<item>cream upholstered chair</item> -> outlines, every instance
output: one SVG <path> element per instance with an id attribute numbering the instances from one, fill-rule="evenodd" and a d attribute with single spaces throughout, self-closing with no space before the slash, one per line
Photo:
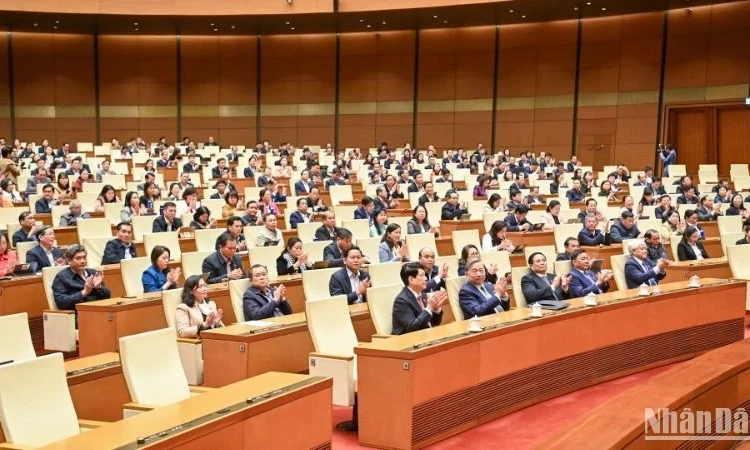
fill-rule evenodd
<path id="1" fill-rule="evenodd" d="M 79 239 L 83 239 L 83 237 L 89 238 L 102 237 L 108 237 L 112 238 L 112 233 L 110 221 L 105 218 L 94 218 L 90 219 L 84 219 L 78 220 L 76 225 Z"/>
<path id="2" fill-rule="evenodd" d="M 470 244 L 475 246 L 479 249 L 481 249 L 481 243 L 478 229 L 473 229 L 471 230 L 457 230 L 452 232 L 452 242 L 454 251 L 454 255 L 460 255 L 462 250 L 465 246 Z"/>
<path id="3" fill-rule="evenodd" d="M 353 406 L 357 374 L 354 350 L 358 343 L 352 323 L 345 295 L 306 302 L 306 316 L 308 328 L 316 351 L 310 354 L 309 363 L 309 374 L 315 376 L 327 376 L 333 378 L 333 404 L 340 406 Z"/>
<path id="4" fill-rule="evenodd" d="M 515 307 L 520 308 L 525 307 L 527 304 L 526 300 L 521 288 L 521 281 L 523 277 L 531 272 L 530 267 L 515 267 L 511 269 L 511 278 L 512 292 L 515 302 Z"/>
<path id="5" fill-rule="evenodd" d="M 180 359 L 189 385 L 199 385 L 203 383 L 203 370 L 202 341 L 198 338 L 182 338 L 177 335 L 177 346 Z M 183 288 L 173 289 L 162 291 L 163 307 L 166 321 L 169 327 L 176 331 L 176 314 L 177 306 L 181 303 L 182 299 Z"/>
<path id="6" fill-rule="evenodd" d="M 274 280 L 278 278 L 276 263 L 276 259 L 280 256 L 283 250 L 277 246 L 273 246 L 269 247 L 254 247 L 249 249 L 250 265 L 261 264 L 266 266 L 269 279 Z"/>
<path id="7" fill-rule="evenodd" d="M 642 236 L 642 234 L 649 230 L 654 230 L 658 232 L 660 231 L 663 222 L 659 219 L 641 219 L 637 221 L 636 225 Z"/>
<path id="8" fill-rule="evenodd" d="M 396 297 L 403 288 L 403 284 L 391 284 L 378 287 L 372 287 L 368 289 L 368 306 L 372 320 L 378 335 L 383 336 L 389 336 L 392 332 L 393 305 Z M 398 283 L 394 278 L 393 282 Z"/>
<path id="9" fill-rule="evenodd" d="M 381 241 L 381 237 L 372 237 L 370 238 L 361 238 L 356 240 L 356 244 L 360 249 L 364 256 L 368 257 L 371 263 L 377 263 L 378 259 L 378 248 Z"/>
<path id="10" fill-rule="evenodd" d="M 492 251 L 485 253 L 481 253 L 481 259 L 485 265 L 489 268 L 489 266 L 493 264 L 497 266 L 497 270 L 498 276 L 504 275 L 506 273 L 511 272 L 511 267 L 510 256 L 509 252 L 505 251 Z"/>
<path id="11" fill-rule="evenodd" d="M 353 220 L 342 220 L 342 226 L 350 231 L 355 238 L 370 238 L 369 227 L 369 220 L 365 219 L 355 219 Z"/>
<path id="12" fill-rule="evenodd" d="M 121 273 L 123 284 L 125 291 L 125 297 L 136 297 L 144 293 L 144 290 L 142 280 L 142 274 L 151 264 L 150 257 L 144 256 L 134 258 L 121 260 Z"/>
<path id="13" fill-rule="evenodd" d="M 29 208 L 26 206 L 21 207 L 13 206 L 15 207 L 0 208 L 0 228 L 5 228 L 5 224 L 18 224 L 18 218 L 21 213 L 29 211 Z"/>
<path id="14" fill-rule="evenodd" d="M 53 225 L 53 227 L 57 227 L 61 226 L 60 224 L 61 216 L 71 210 L 68 205 L 52 205 L 51 208 L 51 222 Z"/>
<path id="15" fill-rule="evenodd" d="M 92 237 L 94 238 L 83 237 L 82 242 L 87 254 L 88 261 L 91 266 L 97 266 L 101 265 L 106 245 L 113 237 L 109 236 L 103 237 Z"/>
<path id="16" fill-rule="evenodd" d="M 189 252 L 182 254 L 182 259 L 181 264 L 184 277 L 186 278 L 192 275 L 202 275 L 202 264 L 205 258 L 216 252 L 213 250 L 210 251 L 200 252 Z"/>
<path id="17" fill-rule="evenodd" d="M 400 274 L 402 263 L 400 262 L 393 262 L 389 263 L 369 264 L 368 271 L 371 277 L 372 286 L 379 287 L 390 285 L 396 283 L 400 283 Z"/>
<path id="18" fill-rule="evenodd" d="M 750 282 L 750 264 L 747 263 L 750 261 L 750 245 L 728 245 L 725 250 L 732 274 L 732 277 L 738 279 Z M 746 298 L 746 310 L 750 310 L 750 290 L 749 288 Z"/>
<path id="19" fill-rule="evenodd" d="M 126 382 L 132 402 L 124 405 L 124 417 L 128 417 L 137 413 L 184 400 L 191 396 L 191 392 L 200 392 L 196 389 L 191 389 L 181 363 L 174 328 L 166 328 L 119 338 L 119 348 L 122 367 Z"/>
<path id="20" fill-rule="evenodd" d="M 448 296 L 449 303 L 455 319 L 455 321 L 461 321 L 465 319 L 463 312 L 460 306 L 459 295 L 460 290 L 467 281 L 467 276 L 460 276 L 462 277 L 446 278 L 446 289 Z"/>
<path id="21" fill-rule="evenodd" d="M 146 216 L 133 216 L 131 222 L 133 226 L 133 239 L 135 240 L 142 241 L 144 234 L 148 233 L 152 233 L 153 225 L 154 220 L 159 216 L 151 215 Z"/>
<path id="22" fill-rule="evenodd" d="M 731 233 L 742 232 L 742 216 L 729 216 L 723 215 L 717 217 L 718 227 L 720 235 Z"/>
<path id="23" fill-rule="evenodd" d="M 303 290 L 305 297 L 307 303 L 330 297 L 329 284 L 331 276 L 337 271 L 342 269 L 339 267 L 333 268 L 314 270 L 307 270 L 302 273 L 302 278 Z"/>
<path id="24" fill-rule="evenodd" d="M 408 248 L 408 256 L 411 261 L 419 261 L 419 253 L 421 249 L 428 248 L 435 251 L 436 256 L 439 256 L 434 234 L 432 233 L 421 233 L 419 234 L 412 234 L 406 235 L 406 244 Z M 405 230 L 403 228 L 402 233 L 402 237 Z"/>
<path id="25" fill-rule="evenodd" d="M 36 354 L 33 345 L 29 328 L 28 318 L 28 314 L 24 312 L 4 316 L 0 316 L 0 362 L 12 361 L 16 362 L 35 358 Z"/>
<path id="26" fill-rule="evenodd" d="M 331 204 L 334 206 L 339 206 L 342 201 L 353 201 L 352 185 L 333 185 L 329 187 L 329 192 L 331 200 Z M 353 217 L 352 215 L 347 217 Z"/>
<path id="27" fill-rule="evenodd" d="M 43 319 L 44 341 L 46 350 L 54 351 L 71 352 L 76 350 L 77 338 L 77 334 L 75 326 L 75 311 L 61 310 L 57 307 L 52 290 L 52 286 L 55 276 L 68 266 L 54 266 L 42 268 L 42 281 L 49 309 L 43 312 Z"/>
<path id="28" fill-rule="evenodd" d="M 196 249 L 198 252 L 211 251 L 215 251 L 216 247 L 216 242 L 219 236 L 227 230 L 224 228 L 216 228 L 212 229 L 207 229 L 195 230 L 194 234 L 195 238 Z"/>
<path id="29" fill-rule="evenodd" d="M 298 232 L 298 237 L 305 243 L 314 241 L 315 231 L 323 224 L 320 222 L 310 222 L 308 223 L 300 223 L 297 228 Z"/>
<path id="30" fill-rule="evenodd" d="M 560 224 L 553 227 L 553 233 L 555 242 L 555 246 L 558 253 L 564 252 L 564 244 L 565 240 L 569 237 L 577 238 L 578 234 L 582 228 L 582 224 Z"/>
<path id="31" fill-rule="evenodd" d="M 26 261 L 26 255 L 28 251 L 40 244 L 36 241 L 32 241 L 30 242 L 19 242 L 16 246 L 16 251 L 18 256 L 18 260 L 19 264 L 24 264 Z"/>
<path id="32" fill-rule="evenodd" d="M 0 366 L 0 419 L 7 444 L 4 448 L 36 448 L 77 435 L 85 428 L 95 428 L 104 424 L 91 421 L 79 421 L 73 403 L 68 387 L 63 357 L 61 353 L 52 354 Z"/>
<path id="33" fill-rule="evenodd" d="M 352 205 L 335 205 L 331 207 L 335 214 L 335 218 L 336 226 L 341 227 L 344 219 L 349 220 L 354 218 L 354 212 L 358 206 Z"/>
<path id="34" fill-rule="evenodd" d="M 682 240 L 682 236 L 673 236 L 670 240 L 670 247 L 672 255 L 672 259 L 675 261 L 679 261 L 678 256 L 678 248 L 679 244 Z M 625 253 L 629 255 L 629 251 Z"/>
<path id="35" fill-rule="evenodd" d="M 570 260 L 564 260 L 562 261 L 554 261 L 554 270 L 556 274 L 566 274 L 570 273 L 572 266 L 572 264 Z"/>
<path id="36" fill-rule="evenodd" d="M 182 256 L 179 241 L 178 231 L 171 232 L 147 233 L 143 235 L 143 240 L 146 256 L 150 257 L 152 249 L 158 245 L 166 246 L 170 251 L 170 261 L 180 262 Z"/>
<path id="37" fill-rule="evenodd" d="M 530 255 L 536 252 L 541 252 L 546 257 L 547 263 L 547 273 L 553 273 L 554 269 L 554 265 L 553 263 L 556 259 L 555 247 L 551 245 L 546 245 L 544 246 L 538 246 L 526 247 L 524 250 L 524 258 L 526 263 Z"/>
<path id="38" fill-rule="evenodd" d="M 611 257 L 611 261 L 614 279 L 620 291 L 627 290 L 627 284 L 625 276 L 625 271 L 624 269 L 626 262 L 632 257 L 628 254 L 624 255 L 614 255 Z"/>
<path id="39" fill-rule="evenodd" d="M 448 264 L 448 278 L 452 278 L 457 277 L 458 267 L 458 261 L 457 257 L 453 255 L 437 257 L 436 256 L 435 263 L 440 269 L 444 264 Z"/>
<path id="40" fill-rule="evenodd" d="M 724 251 L 724 255 L 728 255 L 727 252 L 727 247 L 736 245 L 736 242 L 744 237 L 744 233 L 740 232 L 735 233 L 728 233 L 720 235 L 721 244 Z M 715 257 L 719 255 L 709 255 Z"/>
<path id="41" fill-rule="evenodd" d="M 314 242 L 303 242 L 303 248 L 304 252 L 308 254 L 308 260 L 312 262 L 323 261 L 324 259 L 324 251 L 325 247 L 333 241 L 316 241 Z"/>
<path id="42" fill-rule="evenodd" d="M 237 322 L 242 322 L 246 321 L 244 316 L 243 301 L 243 297 L 245 292 L 251 285 L 249 278 L 242 278 L 244 279 L 230 280 L 228 284 L 229 293 L 232 306 Z"/>
<path id="43" fill-rule="evenodd" d="M 125 205 L 121 202 L 115 203 L 104 203 L 104 215 L 109 221 L 111 225 L 118 225 L 121 221 L 120 212 Z"/>

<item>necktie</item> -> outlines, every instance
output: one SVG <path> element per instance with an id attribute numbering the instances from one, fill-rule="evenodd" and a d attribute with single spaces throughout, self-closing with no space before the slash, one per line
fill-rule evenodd
<path id="1" fill-rule="evenodd" d="M 648 267 L 645 262 L 641 262 L 643 268 L 645 273 L 647 273 L 652 270 Z M 654 286 L 656 283 L 653 277 L 650 277 L 647 282 L 649 286 Z"/>
<path id="2" fill-rule="evenodd" d="M 351 278 L 350 279 L 352 287 L 353 292 L 357 294 L 357 298 L 354 303 L 361 303 L 362 301 L 361 297 L 358 293 L 359 281 L 357 274 L 352 274 Z"/>
<path id="3" fill-rule="evenodd" d="M 558 296 L 556 294 L 555 290 L 552 286 L 550 281 L 546 275 L 546 274 L 541 278 L 543 278 L 545 282 L 549 285 L 553 296 L 555 300 L 558 300 Z"/>
<path id="4" fill-rule="evenodd" d="M 486 299 L 488 299 L 492 297 L 486 289 L 484 285 L 480 285 L 479 288 L 479 290 Z"/>

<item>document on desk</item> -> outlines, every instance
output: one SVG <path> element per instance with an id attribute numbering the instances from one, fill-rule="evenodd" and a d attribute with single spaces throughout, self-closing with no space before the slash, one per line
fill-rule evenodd
<path id="1" fill-rule="evenodd" d="M 247 325 L 257 327 L 267 327 L 277 325 L 276 323 L 266 321 L 250 320 L 252 321 L 239 322 L 239 324 L 243 325 Z"/>

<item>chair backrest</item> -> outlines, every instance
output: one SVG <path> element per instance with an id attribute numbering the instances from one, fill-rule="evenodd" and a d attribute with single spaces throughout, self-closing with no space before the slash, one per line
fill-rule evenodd
<path id="1" fill-rule="evenodd" d="M 88 238 L 101 237 L 108 237 L 112 238 L 112 234 L 111 225 L 109 219 L 103 218 L 92 218 L 90 219 L 82 219 L 77 221 L 77 230 L 79 238 L 81 240 L 84 236 Z"/>
<path id="2" fill-rule="evenodd" d="M 447 278 L 446 281 L 446 288 L 450 306 L 456 321 L 461 321 L 465 319 L 463 312 L 460 306 L 459 295 L 460 290 L 467 281 L 466 275 L 461 277 Z"/>
<path id="3" fill-rule="evenodd" d="M 347 302 L 346 295 L 335 296 L 306 302 L 306 316 L 308 328 L 315 348 L 317 352 L 348 356 L 354 356 L 354 348 L 359 344 L 353 327 Z"/>
<path id="4" fill-rule="evenodd" d="M 350 231 L 355 238 L 370 238 L 369 229 L 369 220 L 365 219 L 357 219 L 353 220 L 349 219 L 350 220 L 342 220 L 342 226 Z"/>
<path id="5" fill-rule="evenodd" d="M 195 238 L 196 249 L 198 252 L 211 251 L 215 251 L 216 241 L 219 235 L 226 231 L 226 228 L 214 228 L 212 229 L 203 229 L 195 230 L 194 234 Z"/>
<path id="6" fill-rule="evenodd" d="M 104 203 L 104 215 L 109 221 L 111 225 L 116 225 L 121 222 L 120 212 L 124 206 L 124 204 L 120 202 L 115 203 Z"/>
<path id="7" fill-rule="evenodd" d="M 541 252 L 546 257 L 547 263 L 547 273 L 553 273 L 554 269 L 554 265 L 553 263 L 556 259 L 555 247 L 551 245 L 546 245 L 544 246 L 536 246 L 526 247 L 524 250 L 524 260 L 527 261 L 530 255 L 537 252 Z"/>
<path id="8" fill-rule="evenodd" d="M 412 234 L 406 235 L 406 244 L 408 247 L 409 260 L 414 261 L 419 261 L 419 253 L 421 249 L 428 248 L 435 251 L 436 256 L 439 256 L 436 243 L 435 237 L 433 233 L 423 233 L 419 234 Z M 402 237 L 404 231 L 402 229 Z"/>
<path id="9" fill-rule="evenodd" d="M 732 273 L 732 277 L 735 278 L 750 281 L 750 264 L 747 262 L 750 261 L 750 245 L 728 245 L 725 250 Z"/>
<path id="10" fill-rule="evenodd" d="M 368 271 L 371 277 L 372 285 L 378 287 L 390 285 L 396 283 L 400 283 L 400 273 L 402 265 L 401 261 L 388 263 L 370 264 L 368 267 Z"/>
<path id="11" fill-rule="evenodd" d="M 674 236 L 670 239 L 670 248 L 672 253 L 672 257 L 674 261 L 679 261 L 678 254 L 678 248 L 679 244 L 682 240 L 682 237 Z"/>
<path id="12" fill-rule="evenodd" d="M 583 224 L 560 224 L 554 226 L 553 231 L 556 249 L 558 253 L 562 253 L 565 251 L 564 244 L 565 240 L 569 237 L 572 237 L 577 239 L 579 231 L 582 229 Z"/>
<path id="13" fill-rule="evenodd" d="M 105 236 L 103 237 L 96 237 L 90 238 L 86 237 L 82 238 L 83 245 L 87 252 L 87 258 L 90 266 L 99 266 L 102 261 L 104 252 L 107 242 L 114 238 L 110 236 Z"/>
<path id="14" fill-rule="evenodd" d="M 16 251 L 18 256 L 18 260 L 19 264 L 24 264 L 26 261 L 26 255 L 28 251 L 40 244 L 36 241 L 32 241 L 30 242 L 19 242 L 16 246 Z"/>
<path id="15" fill-rule="evenodd" d="M 613 273 L 614 278 L 619 290 L 626 290 L 628 289 L 626 280 L 625 276 L 625 272 L 624 268 L 626 263 L 631 256 L 628 254 L 626 255 L 613 255 L 611 258 L 611 262 Z"/>
<path id="16" fill-rule="evenodd" d="M 521 288 L 521 282 L 523 277 L 531 272 L 530 267 L 515 267 L 511 269 L 511 279 L 512 291 L 515 302 L 517 308 L 525 307 L 527 304 L 526 300 Z"/>
<path id="17" fill-rule="evenodd" d="M 51 222 L 54 227 L 60 226 L 61 216 L 70 210 L 69 205 L 52 205 L 51 208 Z"/>
<path id="18" fill-rule="evenodd" d="M 76 413 L 68 387 L 62 352 L 52 354 L 0 366 L 0 418 L 6 442 L 21 446 L 38 447 L 79 434 L 80 430 Z"/>
<path id="19" fill-rule="evenodd" d="M 481 246 L 480 238 L 478 229 L 472 229 L 470 230 L 457 230 L 452 232 L 452 242 L 454 251 L 454 255 L 460 256 L 462 250 L 464 246 L 471 244 L 475 246 L 479 249 Z"/>
<path id="20" fill-rule="evenodd" d="M 121 260 L 121 275 L 126 297 L 136 297 L 139 295 L 144 293 L 144 289 L 142 281 L 142 274 L 151 264 L 150 257 L 145 256 Z"/>
<path id="21" fill-rule="evenodd" d="M 724 251 L 724 255 L 727 255 L 727 247 L 735 245 L 737 241 L 744 237 L 744 233 L 740 232 L 736 233 L 728 233 L 720 235 L 721 244 Z"/>
<path id="22" fill-rule="evenodd" d="M 0 208 L 0 229 L 5 229 L 7 224 L 18 224 L 18 218 L 21 213 L 29 210 L 29 208 L 25 206 L 23 207 L 17 207 L 13 207 L 5 208 Z"/>
<path id="23" fill-rule="evenodd" d="M 251 284 L 249 278 L 242 278 L 244 279 L 230 280 L 228 284 L 229 293 L 232 306 L 237 322 L 243 322 L 245 321 L 243 305 L 243 298 L 244 294 Z"/>
<path id="24" fill-rule="evenodd" d="M 554 261 L 554 272 L 557 274 L 566 274 L 570 273 L 572 266 L 572 265 L 571 261 L 567 260 L 562 260 L 564 261 Z"/>
<path id="25" fill-rule="evenodd" d="M 392 332 L 393 305 L 396 297 L 403 288 L 402 283 L 386 285 L 378 287 L 372 287 L 368 289 L 368 305 L 371 317 L 377 334 L 386 335 L 390 335 Z M 395 279 L 391 281 L 397 283 Z"/>
<path id="26" fill-rule="evenodd" d="M 506 251 L 493 251 L 485 253 L 481 253 L 481 259 L 487 268 L 494 263 L 497 267 L 498 273 L 501 275 L 511 271 L 510 254 Z"/>
<path id="27" fill-rule="evenodd" d="M 153 225 L 154 220 L 159 216 L 152 215 L 148 216 L 132 216 L 133 234 L 133 239 L 139 241 L 143 240 L 143 235 L 147 233 L 152 233 Z"/>
<path id="28" fill-rule="evenodd" d="M 311 270 L 303 271 L 302 275 L 303 292 L 307 303 L 330 297 L 329 284 L 331 275 L 342 268 L 329 268 L 327 269 Z"/>
<path id="29" fill-rule="evenodd" d="M 439 268 L 446 264 L 448 265 L 448 278 L 454 278 L 458 276 L 457 271 L 458 273 L 458 258 L 454 255 L 445 256 L 437 257 L 436 256 L 435 263 Z"/>
<path id="30" fill-rule="evenodd" d="M 192 275 L 202 275 L 202 266 L 204 259 L 216 251 L 212 250 L 211 251 L 199 252 L 189 252 L 182 254 L 181 266 L 185 278 L 186 278 Z"/>
<path id="31" fill-rule="evenodd" d="M 59 309 L 56 304 L 52 290 L 52 286 L 54 279 L 59 272 L 69 266 L 53 266 L 51 267 L 46 267 L 42 269 L 42 281 L 48 305 L 50 309 L 55 311 Z"/>
<path id="32" fill-rule="evenodd" d="M 304 242 L 313 242 L 316 230 L 321 226 L 321 223 L 313 221 L 314 222 L 302 223 L 298 224 L 297 231 L 298 229 L 298 237 Z"/>
<path id="33" fill-rule="evenodd" d="M 15 314 L 0 316 L 0 362 L 8 361 L 12 361 L 16 362 L 35 358 L 36 354 L 33 345 L 29 328 L 28 313 L 24 312 Z"/>
<path id="34" fill-rule="evenodd" d="M 160 245 L 167 247 L 170 251 L 170 261 L 181 262 L 181 251 L 179 243 L 179 238 L 177 230 L 172 232 L 147 233 L 143 235 L 144 250 L 147 256 L 150 256 L 152 251 L 155 246 Z"/>
<path id="35" fill-rule="evenodd" d="M 162 296 L 163 308 L 166 322 L 170 328 L 174 329 L 176 334 L 176 312 L 177 306 L 181 303 L 183 288 L 178 288 L 176 289 L 171 289 L 162 291 Z"/>
<path id="36" fill-rule="evenodd" d="M 658 233 L 660 230 L 663 222 L 659 219 L 642 219 L 637 221 L 636 225 L 641 234 L 642 234 L 649 230 L 653 230 Z"/>
<path id="37" fill-rule="evenodd" d="M 380 237 L 373 237 L 371 238 L 361 238 L 356 240 L 356 245 L 359 247 L 363 254 L 369 258 L 372 263 L 378 261 L 378 249 L 381 239 Z"/>
<path id="38" fill-rule="evenodd" d="M 736 216 L 728 216 L 722 215 L 717 218 L 719 233 L 721 234 L 741 232 L 742 230 L 742 217 L 738 215 Z"/>
<path id="39" fill-rule="evenodd" d="M 283 249 L 278 246 L 271 246 L 267 247 L 254 247 L 249 249 L 250 265 L 261 264 L 266 266 L 269 279 L 274 280 L 278 278 L 276 263 L 276 259 L 281 255 Z"/>
<path id="40" fill-rule="evenodd" d="M 132 401 L 145 404 L 159 406 L 170 404 L 189 398 L 190 392 L 187 379 L 180 360 L 174 328 L 166 328 L 123 337 L 119 341 L 119 346 L 122 368 Z"/>
<path id="41" fill-rule="evenodd" d="M 309 261 L 313 262 L 322 261 L 324 258 L 324 248 L 332 241 L 315 241 L 313 242 L 303 242 L 303 248 L 304 252 L 308 254 Z"/>
<path id="42" fill-rule="evenodd" d="M 335 205 L 331 207 L 335 214 L 335 222 L 338 227 L 342 226 L 343 220 L 349 220 L 354 218 L 354 212 L 358 206 L 352 205 Z"/>
<path id="43" fill-rule="evenodd" d="M 497 221 L 503 221 L 507 214 L 505 213 L 484 213 L 483 218 L 485 229 L 489 231 L 494 223 Z"/>
<path id="44" fill-rule="evenodd" d="M 331 204 L 334 206 L 338 206 L 341 201 L 353 201 L 352 185 L 331 185 L 329 188 L 329 192 L 331 200 Z M 352 215 L 347 217 L 353 217 Z"/>

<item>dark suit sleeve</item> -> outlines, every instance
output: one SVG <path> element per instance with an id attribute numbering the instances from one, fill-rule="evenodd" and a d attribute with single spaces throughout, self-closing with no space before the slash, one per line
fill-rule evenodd
<path id="1" fill-rule="evenodd" d="M 153 221 L 152 230 L 153 233 L 159 232 L 163 232 L 166 231 L 158 217 Z"/>
<path id="2" fill-rule="evenodd" d="M 511 220 L 511 216 L 509 214 L 504 220 L 507 226 L 507 231 L 513 232 L 517 232 L 521 230 L 520 229 L 518 225 L 515 221 Z"/>
<path id="3" fill-rule="evenodd" d="M 678 261 L 683 261 L 692 260 L 696 259 L 692 251 L 686 243 L 683 241 L 678 244 Z"/>
<path id="4" fill-rule="evenodd" d="M 297 229 L 298 225 L 301 221 L 301 215 L 296 212 L 290 215 L 290 223 L 291 229 Z"/>
<path id="5" fill-rule="evenodd" d="M 541 282 L 537 284 L 532 277 L 537 275 L 529 275 L 523 277 L 521 281 L 522 292 L 528 305 L 542 300 L 548 300 L 554 298 L 551 286 L 550 286 L 545 283 L 540 287 Z"/>
<path id="6" fill-rule="evenodd" d="M 621 243 L 624 239 L 621 228 L 620 229 L 619 223 L 618 223 L 611 225 L 610 232 L 610 236 L 611 242 L 616 243 Z"/>
<path id="7" fill-rule="evenodd" d="M 569 284 L 569 289 L 568 291 L 570 298 L 575 298 L 582 297 L 590 293 L 597 293 L 598 290 L 596 286 L 586 282 L 583 277 L 583 276 L 576 272 L 571 275 L 571 280 Z M 606 292 L 605 291 L 602 286 L 602 292 Z"/>
<path id="8" fill-rule="evenodd" d="M 428 323 L 432 322 L 433 316 L 429 311 L 423 310 L 416 315 L 410 304 L 409 299 L 405 298 L 405 294 L 400 294 L 396 299 L 394 303 L 392 315 L 393 329 L 392 334 L 398 335 L 420 330 L 428 327 Z"/>
<path id="9" fill-rule="evenodd" d="M 329 291 L 331 296 L 346 295 L 348 304 L 353 304 L 357 300 L 358 296 L 357 292 L 352 292 L 348 293 L 344 283 L 349 281 L 339 272 L 335 272 L 331 277 L 329 284 Z"/>
<path id="10" fill-rule="evenodd" d="M 341 267 L 344 265 L 343 258 L 336 258 L 336 256 L 327 245 L 324 249 L 324 261 L 330 261 L 329 266 L 332 267 Z"/>
<path id="11" fill-rule="evenodd" d="M 316 230 L 314 238 L 317 241 L 321 241 L 330 240 L 330 238 L 325 231 L 326 230 L 322 227 L 321 227 Z"/>
<path id="12" fill-rule="evenodd" d="M 209 277 L 206 281 L 207 284 L 213 284 L 221 282 L 222 278 L 227 274 L 223 273 L 222 267 L 217 267 L 213 260 L 215 254 L 212 254 L 205 258 L 202 264 L 202 273 L 210 273 Z"/>
<path id="13" fill-rule="evenodd" d="M 283 310 L 282 305 L 287 302 L 264 301 L 254 292 L 249 289 L 243 294 L 243 309 L 245 320 L 261 320 L 273 317 L 274 315 L 274 310 L 278 307 Z M 289 314 L 286 311 L 285 314 Z"/>
<path id="14" fill-rule="evenodd" d="M 481 316 L 490 314 L 494 312 L 496 307 L 501 305 L 501 300 L 495 295 L 487 299 L 469 288 L 465 289 L 462 288 L 459 292 L 459 303 L 467 319 L 476 316 Z"/>
<path id="15" fill-rule="evenodd" d="M 651 267 L 645 274 L 638 265 L 639 264 L 630 259 L 625 265 L 625 275 L 629 288 L 634 288 L 639 286 L 644 283 L 647 283 L 649 279 L 653 278 L 661 280 L 666 276 L 666 272 L 657 274 Z"/>
<path id="16" fill-rule="evenodd" d="M 71 293 L 72 289 L 66 281 L 65 275 L 61 272 L 55 278 L 52 285 L 53 296 L 58 308 L 62 310 L 75 310 L 75 305 L 84 301 L 84 298 L 80 289 Z"/>
<path id="17" fill-rule="evenodd" d="M 103 265 L 120 263 L 119 262 L 121 259 L 117 251 L 116 247 L 112 241 L 108 241 L 105 247 L 104 252 L 101 263 Z"/>
<path id="18" fill-rule="evenodd" d="M 39 247 L 36 247 L 29 250 L 26 255 L 26 263 L 30 264 L 35 270 L 42 270 L 40 269 L 45 266 L 43 264 L 40 260 L 37 254 L 37 251 L 34 251 Z"/>
<path id="19" fill-rule="evenodd" d="M 290 267 L 286 259 L 282 255 L 276 259 L 277 273 L 279 275 L 286 275 L 294 273 L 294 268 Z"/>

